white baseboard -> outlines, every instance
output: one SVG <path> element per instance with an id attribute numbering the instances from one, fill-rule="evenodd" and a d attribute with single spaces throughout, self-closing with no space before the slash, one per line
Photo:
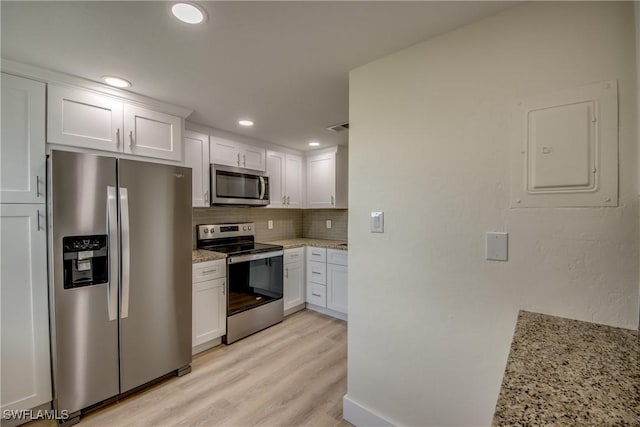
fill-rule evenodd
<path id="1" fill-rule="evenodd" d="M 333 310 L 318 306 L 313 304 L 307 303 L 306 308 L 326 315 L 346 321 L 348 321 L 348 315 L 343 313 L 338 312 Z"/>
<path id="2" fill-rule="evenodd" d="M 192 355 L 195 355 L 202 352 L 221 344 L 221 338 L 217 338 L 199 345 L 192 347 Z"/>
<path id="3" fill-rule="evenodd" d="M 285 310 L 284 311 L 284 315 L 285 317 L 298 311 L 305 309 L 305 303 L 302 303 L 298 305 Z"/>
<path id="4" fill-rule="evenodd" d="M 358 427 L 394 427 L 395 425 L 376 413 L 351 399 L 347 394 L 343 398 L 343 417 L 345 420 Z"/>

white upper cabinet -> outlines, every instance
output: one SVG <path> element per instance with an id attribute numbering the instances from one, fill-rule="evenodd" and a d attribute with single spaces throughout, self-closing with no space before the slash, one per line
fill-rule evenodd
<path id="1" fill-rule="evenodd" d="M 63 86 L 49 85 L 48 96 L 47 142 L 64 145 L 150 157 L 179 162 L 182 158 L 182 118 L 135 105 L 117 98 L 84 89 Z"/>
<path id="2" fill-rule="evenodd" d="M 302 175 L 302 157 L 273 151 L 267 151 L 267 172 L 269 176 L 270 203 L 268 207 L 277 208 L 287 207 L 298 208 L 303 208 Z"/>
<path id="3" fill-rule="evenodd" d="M 76 88 L 49 85 L 48 94 L 47 142 L 92 149 L 116 152 L 122 152 L 123 126 L 123 103 L 111 97 Z"/>
<path id="4" fill-rule="evenodd" d="M 2 123 L 1 132 L 0 157 L 0 203 L 45 203 L 45 84 L 6 74 L 2 74 L 1 119 Z"/>
<path id="5" fill-rule="evenodd" d="M 307 208 L 339 208 L 346 209 L 348 206 L 348 153 L 346 147 L 339 146 L 329 150 L 324 150 L 322 153 L 307 155 Z"/>
<path id="6" fill-rule="evenodd" d="M 51 401 L 52 397 L 49 336 L 49 308 L 48 301 L 45 216 L 45 207 L 39 204 L 1 204 L 0 209 L 0 234 L 2 234 L 0 256 L 0 291 L 2 295 L 0 314 L 1 343 L 0 348 L 1 374 L 1 410 L 27 410 Z"/>
<path id="7" fill-rule="evenodd" d="M 205 207 L 210 205 L 209 196 L 209 136 L 191 131 L 185 131 L 184 142 L 185 162 L 185 166 L 192 168 L 192 184 L 193 198 L 192 203 L 193 207 Z"/>
<path id="8" fill-rule="evenodd" d="M 124 126 L 127 142 L 124 146 L 124 153 L 179 161 L 182 157 L 181 129 L 182 125 L 181 118 L 132 105 L 124 104 Z"/>
<path id="9" fill-rule="evenodd" d="M 248 145 L 215 136 L 210 136 L 210 162 L 212 163 L 261 171 L 266 171 L 266 149 Z"/>

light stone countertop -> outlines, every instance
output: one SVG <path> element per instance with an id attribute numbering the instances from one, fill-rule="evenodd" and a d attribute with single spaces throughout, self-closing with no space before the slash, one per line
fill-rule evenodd
<path id="1" fill-rule="evenodd" d="M 206 250 L 198 249 L 194 249 L 196 250 L 192 250 L 192 264 L 224 259 L 228 256 L 223 253 Z"/>
<path id="2" fill-rule="evenodd" d="M 346 241 L 328 240 L 323 239 L 303 238 L 296 238 L 292 239 L 288 239 L 273 241 L 267 241 L 263 243 L 266 243 L 284 246 L 284 249 L 291 249 L 306 246 L 318 247 L 322 248 L 344 250 L 348 250 L 347 243 Z"/>
<path id="3" fill-rule="evenodd" d="M 636 331 L 522 311 L 519 315 L 503 380 L 493 420 L 493 426 L 529 426 L 541 425 L 576 426 L 640 426 L 640 333 Z"/>

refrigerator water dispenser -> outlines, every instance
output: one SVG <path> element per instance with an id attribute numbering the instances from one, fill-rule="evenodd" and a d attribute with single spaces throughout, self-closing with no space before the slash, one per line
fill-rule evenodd
<path id="1" fill-rule="evenodd" d="M 63 237 L 64 289 L 93 285 L 103 284 L 108 282 L 108 256 L 107 235 L 90 235 L 88 236 L 71 236 Z"/>

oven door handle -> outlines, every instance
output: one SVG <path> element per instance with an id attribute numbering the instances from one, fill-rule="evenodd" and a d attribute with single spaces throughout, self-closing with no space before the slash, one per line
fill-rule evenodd
<path id="1" fill-rule="evenodd" d="M 243 262 L 253 261 L 263 259 L 271 258 L 279 256 L 283 256 L 284 252 L 282 249 L 277 251 L 273 251 L 255 254 L 242 255 L 234 256 L 228 258 L 228 264 L 235 264 Z"/>
<path id="2" fill-rule="evenodd" d="M 260 186 L 260 192 L 259 199 L 262 200 L 263 200 L 265 195 L 266 189 L 265 181 L 263 176 L 259 176 Z"/>

